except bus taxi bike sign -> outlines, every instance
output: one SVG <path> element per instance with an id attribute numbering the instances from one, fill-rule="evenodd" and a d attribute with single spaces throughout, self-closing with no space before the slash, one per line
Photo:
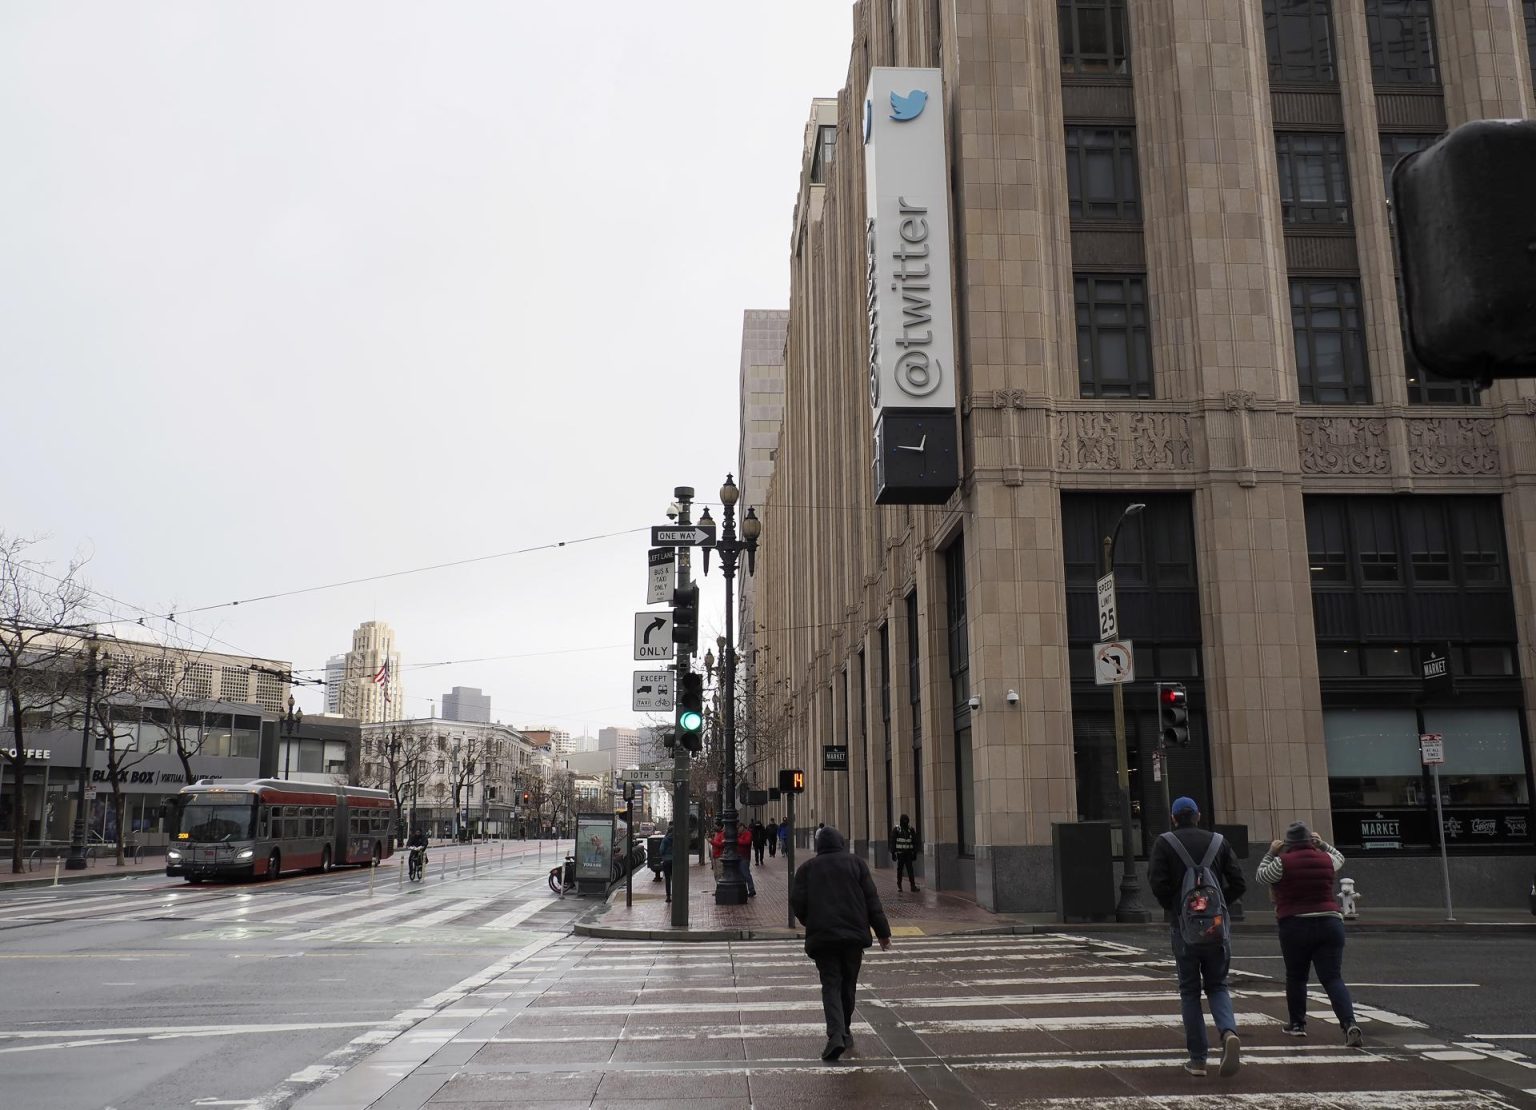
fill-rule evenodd
<path id="1" fill-rule="evenodd" d="M 670 611 L 635 612 L 634 635 L 634 659 L 638 661 L 661 660 L 670 662 L 674 652 L 672 633 L 672 615 Z"/>
<path id="2" fill-rule="evenodd" d="M 673 672 L 666 670 L 658 671 L 634 671 L 632 698 L 632 711 L 643 712 L 669 711 L 674 709 Z"/>
<path id="3" fill-rule="evenodd" d="M 1116 640 L 1094 644 L 1094 659 L 1095 681 L 1097 685 L 1125 684 L 1134 682 L 1133 642 L 1129 640 Z"/>

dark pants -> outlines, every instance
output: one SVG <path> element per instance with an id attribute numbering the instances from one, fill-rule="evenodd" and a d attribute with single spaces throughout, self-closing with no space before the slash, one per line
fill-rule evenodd
<path id="1" fill-rule="evenodd" d="M 898 854 L 896 857 L 898 889 L 901 887 L 902 877 L 904 873 L 913 889 L 916 890 L 916 883 L 914 867 L 914 855 Z"/>
<path id="2" fill-rule="evenodd" d="M 673 871 L 673 861 L 664 861 L 662 864 L 662 876 L 664 883 L 665 896 L 667 901 L 671 901 L 671 891 Z"/>
<path id="3" fill-rule="evenodd" d="M 769 856 L 776 856 L 778 847 L 778 840 L 776 836 L 768 842 L 768 846 Z"/>
<path id="4" fill-rule="evenodd" d="M 763 864 L 766 844 L 762 842 L 756 842 L 753 846 L 756 864 L 760 866 Z"/>
<path id="5" fill-rule="evenodd" d="M 862 964 L 863 946 L 855 944 L 818 949 L 812 956 L 820 977 L 822 998 L 829 1040 L 844 1042 L 851 1032 L 858 975 Z"/>
<path id="6" fill-rule="evenodd" d="M 1342 961 L 1345 942 L 1344 928 L 1341 919 L 1332 916 L 1316 917 L 1293 916 L 1278 921 L 1279 938 L 1286 971 L 1286 995 L 1289 1018 L 1293 1024 L 1304 1025 L 1306 1021 L 1307 991 L 1310 969 L 1315 967 L 1319 982 L 1328 996 L 1339 1025 L 1346 1030 L 1355 1023 L 1351 995 L 1342 977 Z"/>
<path id="7" fill-rule="evenodd" d="M 1219 1036 L 1236 1029 L 1229 985 L 1230 942 L 1192 947 L 1185 944 L 1175 923 L 1171 929 L 1172 948 L 1176 966 L 1187 1052 L 1191 1060 L 1203 1063 L 1207 1059 L 1208 1041 L 1201 1000 L 1203 992 Z"/>

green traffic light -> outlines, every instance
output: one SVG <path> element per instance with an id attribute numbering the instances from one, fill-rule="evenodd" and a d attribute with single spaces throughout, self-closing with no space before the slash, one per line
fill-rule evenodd
<path id="1" fill-rule="evenodd" d="M 701 729 L 703 721 L 701 714 L 692 710 L 683 712 L 679 715 L 678 723 L 681 728 L 689 732 L 695 732 Z"/>

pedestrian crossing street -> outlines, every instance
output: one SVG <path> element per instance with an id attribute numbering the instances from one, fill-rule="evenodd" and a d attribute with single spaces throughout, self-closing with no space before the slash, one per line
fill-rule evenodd
<path id="1" fill-rule="evenodd" d="M 1243 1069 L 1231 1080 L 1183 1074 L 1183 1036 L 1171 962 L 1164 953 L 1072 936 L 964 936 L 898 940 L 890 953 L 871 948 L 865 959 L 851 1053 L 832 1065 L 817 1059 L 825 1038 L 815 969 L 794 941 L 668 945 L 569 938 L 550 945 L 462 1001 L 464 1021 L 445 1010 L 423 1043 L 421 1063 L 448 1063 L 431 1104 L 491 1100 L 514 1090 L 521 1099 L 572 1100 L 661 1099 L 672 1093 L 755 1110 L 780 1105 L 986 1107 L 1020 1110 L 1093 1106 L 1135 1110 L 1194 1105 L 1244 1106 L 1254 1110 L 1500 1109 L 1536 1105 L 1536 1099 L 1434 1055 L 1447 1048 L 1413 1019 L 1358 998 L 1366 1049 L 1348 1049 L 1320 993 L 1311 1001 L 1311 1038 L 1299 1041 L 1283 1035 L 1283 984 L 1256 974 L 1234 972 L 1234 1002 L 1243 1039 Z"/>
<path id="2" fill-rule="evenodd" d="M 401 885 L 383 871 L 370 894 L 366 880 L 355 873 L 318 882 L 189 887 L 79 893 L 66 888 L 25 891 L 0 899 L 0 930 L 24 927 L 150 922 L 192 924 L 193 931 L 177 930 L 185 940 L 205 935 L 225 935 L 219 927 L 245 929 L 248 935 L 277 935 L 290 939 L 359 941 L 420 938 L 425 931 L 437 942 L 464 943 L 540 926 L 539 915 L 550 910 L 548 926 L 565 926 L 578 904 L 552 896 L 542 869 L 535 876 L 527 868 Z"/>

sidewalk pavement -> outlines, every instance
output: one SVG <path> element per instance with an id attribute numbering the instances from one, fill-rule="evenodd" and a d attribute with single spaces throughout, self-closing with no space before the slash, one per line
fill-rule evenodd
<path id="1" fill-rule="evenodd" d="M 711 865 L 690 858 L 688 926 L 680 928 L 671 925 L 671 906 L 665 902 L 663 883 L 644 867 L 634 874 L 632 906 L 626 908 L 623 884 L 573 925 L 578 935 L 612 939 L 701 942 L 706 941 L 783 939 L 803 936 L 803 930 L 788 920 L 788 863 L 782 854 L 751 868 L 758 895 L 742 906 L 716 905 Z M 896 892 L 894 868 L 871 869 L 895 937 L 954 934 L 1037 934 L 1062 932 L 1106 934 L 1147 928 L 1146 924 L 1106 922 L 1064 923 L 1051 913 L 992 913 L 964 895 L 921 887 L 920 893 Z M 1487 932 L 1536 931 L 1536 915 L 1520 910 L 1468 908 L 1455 910 L 1455 921 L 1447 921 L 1444 909 L 1375 907 L 1345 926 L 1352 932 L 1431 931 L 1467 928 Z M 1236 933 L 1274 931 L 1274 920 L 1268 908 L 1248 909 L 1245 921 L 1233 924 Z"/>

